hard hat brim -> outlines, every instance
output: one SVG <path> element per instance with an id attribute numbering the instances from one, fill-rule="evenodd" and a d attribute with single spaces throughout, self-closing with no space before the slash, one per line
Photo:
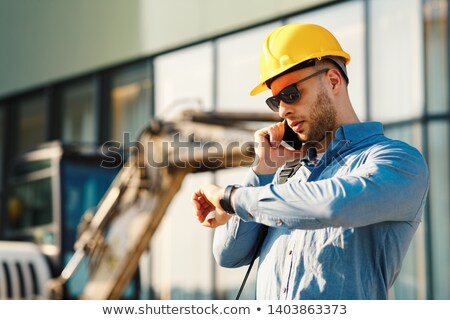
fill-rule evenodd
<path id="1" fill-rule="evenodd" d="M 271 79 L 306 61 L 313 59 L 317 59 L 320 60 L 328 56 L 341 57 L 345 60 L 345 66 L 350 62 L 350 56 L 348 53 L 341 51 L 330 51 L 328 52 L 321 52 L 321 54 L 313 54 L 309 57 L 300 62 L 285 66 L 275 71 L 271 76 L 266 79 L 262 81 L 250 91 L 250 97 L 263 92 L 270 89 L 269 88 L 266 83 Z"/>

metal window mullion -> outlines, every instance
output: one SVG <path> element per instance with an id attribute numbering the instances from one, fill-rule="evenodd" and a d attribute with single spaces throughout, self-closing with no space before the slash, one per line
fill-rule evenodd
<path id="1" fill-rule="evenodd" d="M 366 108 L 366 120 L 370 122 L 372 118 L 371 113 L 371 84 L 370 73 L 371 75 L 370 69 L 371 55 L 370 50 L 371 46 L 370 45 L 371 36 L 370 34 L 371 30 L 370 21 L 371 23 L 370 16 L 369 0 L 364 0 L 364 18 L 365 32 L 364 43 L 365 65 L 365 74 Z"/>

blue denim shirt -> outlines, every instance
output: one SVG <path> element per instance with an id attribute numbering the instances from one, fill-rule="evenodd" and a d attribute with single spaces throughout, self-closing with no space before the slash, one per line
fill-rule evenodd
<path id="1" fill-rule="evenodd" d="M 421 221 L 429 183 L 428 169 L 423 157 L 418 150 L 403 142 L 385 137 L 381 122 L 367 122 L 344 125 L 337 130 L 334 139 L 316 167 L 302 167 L 285 184 L 276 184 L 278 173 L 274 175 L 257 175 L 250 169 L 242 187 L 235 191 L 234 202 L 237 215 L 215 231 L 213 252 L 219 265 L 226 267 L 239 267 L 249 264 L 253 255 L 256 239 L 262 225 L 270 226 L 263 243 L 259 259 L 256 294 L 256 299 L 385 299 L 401 268 L 402 262 L 413 236 Z"/>

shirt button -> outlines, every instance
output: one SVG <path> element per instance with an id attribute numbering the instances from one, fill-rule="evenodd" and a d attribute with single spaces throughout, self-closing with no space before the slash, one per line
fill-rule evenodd
<path id="1" fill-rule="evenodd" d="M 249 213 L 247 216 L 249 219 L 253 219 L 254 218 L 252 214 Z"/>
<path id="2" fill-rule="evenodd" d="M 283 223 L 284 222 L 280 219 L 278 219 L 277 224 L 279 226 L 281 226 Z"/>
<path id="3" fill-rule="evenodd" d="M 292 255 L 293 251 L 291 249 L 288 254 L 291 255 Z"/>

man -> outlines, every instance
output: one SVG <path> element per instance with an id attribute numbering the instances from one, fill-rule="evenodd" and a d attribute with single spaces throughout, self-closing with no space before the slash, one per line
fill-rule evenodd
<path id="1" fill-rule="evenodd" d="M 270 89 L 273 95 L 266 103 L 281 116 L 304 144 L 300 150 L 291 151 L 283 147 L 281 141 L 287 128 L 281 122 L 255 132 L 257 160 L 242 185 L 224 188 L 214 185 L 207 185 L 194 192 L 192 201 L 197 218 L 204 226 L 216 228 L 214 240 L 214 255 L 219 265 L 232 268 L 250 264 L 256 249 L 259 235 L 266 231 L 259 254 L 256 299 L 385 299 L 401 268 L 402 262 L 414 234 L 420 223 L 428 188 L 428 171 L 424 159 L 416 149 L 403 142 L 389 139 L 383 135 L 382 125 L 377 122 L 360 123 L 352 107 L 347 90 L 348 80 L 346 66 L 351 59 L 330 32 L 320 26 L 309 24 L 288 24 L 271 32 L 265 39 L 260 61 L 261 81 L 252 91 L 252 95 Z M 215 216 L 208 216 L 214 210 Z"/>

